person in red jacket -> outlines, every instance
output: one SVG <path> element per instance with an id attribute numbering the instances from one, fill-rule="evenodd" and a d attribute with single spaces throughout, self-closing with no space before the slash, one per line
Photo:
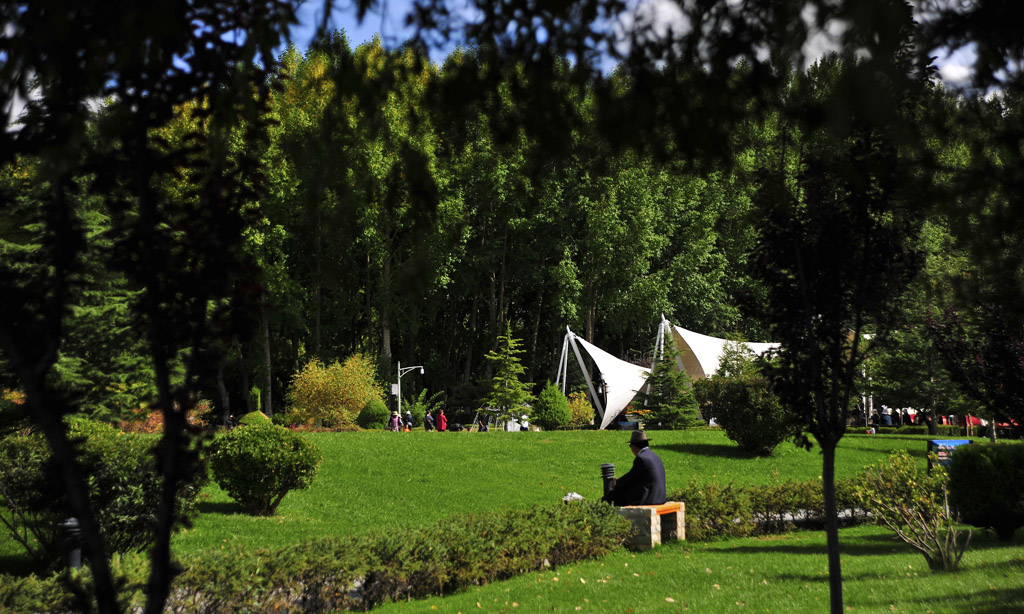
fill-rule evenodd
<path id="1" fill-rule="evenodd" d="M 444 413 L 444 409 L 439 409 L 438 413 L 437 424 L 438 430 L 443 432 L 447 430 L 447 419 Z"/>

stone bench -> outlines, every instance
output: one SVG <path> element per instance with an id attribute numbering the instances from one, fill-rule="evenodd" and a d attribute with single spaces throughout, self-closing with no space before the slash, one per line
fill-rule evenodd
<path id="1" fill-rule="evenodd" d="M 685 540 L 685 504 L 681 502 L 667 502 L 660 505 L 623 506 L 618 508 L 618 513 L 632 523 L 633 531 L 630 539 L 626 544 L 629 549 L 643 551 L 651 549 L 654 545 L 658 545 L 671 540 Z"/>

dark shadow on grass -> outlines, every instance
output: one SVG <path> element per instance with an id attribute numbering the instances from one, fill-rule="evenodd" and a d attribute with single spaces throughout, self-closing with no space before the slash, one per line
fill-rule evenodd
<path id="1" fill-rule="evenodd" d="M 214 514 L 231 515 L 244 513 L 242 506 L 234 502 L 199 502 L 198 507 L 200 514 Z"/>
<path id="2" fill-rule="evenodd" d="M 970 603 L 969 611 L 976 614 L 1008 614 L 1021 612 L 1021 603 L 1024 603 L 1024 589 L 1008 589 L 992 590 L 986 589 L 968 593 L 960 593 L 954 596 L 946 596 L 930 598 L 926 597 L 920 600 L 921 611 L 937 610 L 942 611 L 966 611 L 964 607 L 965 603 Z M 891 603 L 886 600 L 865 599 L 861 596 L 852 595 L 844 600 L 845 604 L 856 610 L 880 611 L 888 610 Z"/>
<path id="3" fill-rule="evenodd" d="M 677 443 L 679 444 L 651 445 L 651 448 L 658 452 L 665 450 L 680 453 L 723 458 L 744 459 L 753 459 L 758 457 L 752 454 L 746 453 L 736 446 L 719 444 L 689 443 Z"/>

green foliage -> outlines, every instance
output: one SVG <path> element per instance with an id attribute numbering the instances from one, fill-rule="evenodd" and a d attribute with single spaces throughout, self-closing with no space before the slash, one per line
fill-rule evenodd
<path id="1" fill-rule="evenodd" d="M 358 415 L 356 421 L 359 427 L 365 429 L 385 429 L 390 415 L 388 408 L 382 400 L 378 399 L 371 399 L 362 409 Z"/>
<path id="2" fill-rule="evenodd" d="M 1024 525 L 1024 444 L 992 444 L 976 443 L 971 445 L 957 447 L 954 451 L 949 469 L 949 502 L 959 513 L 963 521 L 974 526 L 989 528 L 995 531 L 1001 541 L 1009 541 L 1017 529 Z"/>
<path id="3" fill-rule="evenodd" d="M 297 424 L 315 424 L 330 428 L 343 428 L 354 423 L 359 413 L 372 399 L 383 400 L 383 391 L 376 379 L 376 367 L 372 360 L 361 354 L 355 354 L 346 359 L 343 363 L 335 362 L 325 367 L 318 359 L 313 359 L 292 376 L 289 398 L 291 403 L 288 414 L 289 421 Z"/>
<path id="4" fill-rule="evenodd" d="M 437 410 L 442 404 L 443 390 L 428 396 L 426 389 L 422 389 L 417 396 L 411 398 L 407 401 L 404 401 L 402 407 L 403 419 L 404 413 L 408 411 L 413 417 L 415 424 L 421 426 L 425 423 L 425 417 L 427 413 L 431 413 Z"/>
<path id="5" fill-rule="evenodd" d="M 753 515 L 749 499 L 742 488 L 737 487 L 730 483 L 724 486 L 719 484 L 714 480 L 707 484 L 691 480 L 686 487 L 666 493 L 668 500 L 685 502 L 686 508 L 686 525 L 687 539 L 699 541 L 722 538 L 730 538 L 748 535 L 754 531 Z"/>
<path id="6" fill-rule="evenodd" d="M 573 392 L 569 394 L 567 401 L 571 415 L 570 426 L 575 427 L 581 427 L 592 424 L 594 419 L 595 410 L 583 392 Z"/>
<path id="7" fill-rule="evenodd" d="M 680 353 L 675 348 L 670 334 L 666 333 L 663 354 L 654 366 L 644 389 L 647 409 L 651 412 L 646 422 L 647 428 L 659 428 L 674 429 L 702 426 L 706 423 L 701 417 L 689 378 L 685 372 L 678 369 L 676 360 Z"/>
<path id="8" fill-rule="evenodd" d="M 865 471 L 857 492 L 863 505 L 871 512 L 875 520 L 893 530 L 901 540 L 913 547 L 923 555 L 930 569 L 937 571 L 956 571 L 970 540 L 970 531 L 964 539 L 957 527 L 957 520 L 949 511 L 947 489 L 949 478 L 944 468 L 935 462 L 929 473 L 922 472 L 917 461 L 904 451 L 899 451 Z"/>
<path id="9" fill-rule="evenodd" d="M 550 566 L 554 568 L 600 557 L 620 548 L 631 527 L 612 507 L 602 503 L 576 502 L 482 514 L 450 517 L 421 529 L 390 530 L 359 538 L 321 538 L 271 550 L 240 547 L 209 551 L 183 561 L 185 570 L 174 579 L 168 610 L 218 614 L 233 612 L 332 612 L 342 610 L 366 610 L 380 603 L 448 594 Z M 0 578 L 0 605 L 19 611 L 48 612 L 69 610 L 75 596 L 55 575 L 44 579 Z M 127 578 L 119 599 L 132 611 L 143 604 L 146 566 L 137 560 L 122 557 L 114 560 L 115 571 Z"/>
<path id="10" fill-rule="evenodd" d="M 243 426 L 264 423 L 269 423 L 273 421 L 265 414 L 260 411 L 254 411 L 243 415 L 238 421 L 238 426 Z"/>
<path id="11" fill-rule="evenodd" d="M 215 481 L 250 514 L 266 516 L 273 515 L 284 496 L 292 490 L 308 488 L 313 482 L 322 461 L 322 455 L 316 447 L 301 436 L 287 429 L 266 422 L 240 426 L 214 440 L 210 455 L 210 465 Z"/>
<path id="12" fill-rule="evenodd" d="M 504 334 L 498 337 L 498 349 L 488 353 L 486 357 L 493 365 L 495 373 L 492 379 L 489 393 L 481 402 L 493 409 L 499 410 L 505 415 L 525 413 L 525 405 L 534 399 L 529 391 L 533 384 L 520 380 L 526 370 L 518 356 L 526 351 L 520 348 L 522 342 L 512 336 L 510 320 L 506 325 Z"/>
<path id="13" fill-rule="evenodd" d="M 763 456 L 770 455 L 776 446 L 800 429 L 795 415 L 781 404 L 773 389 L 771 382 L 762 373 L 752 352 L 743 345 L 729 343 L 722 357 L 719 371 L 709 378 L 694 383 L 694 391 L 699 403 L 709 417 L 713 417 L 731 439 L 744 451 Z"/>
<path id="14" fill-rule="evenodd" d="M 538 396 L 532 408 L 532 419 L 535 424 L 546 430 L 550 430 L 570 423 L 572 417 L 567 399 L 558 387 L 548 381 Z"/>
<path id="15" fill-rule="evenodd" d="M 69 419 L 69 436 L 80 442 L 78 446 L 80 463 L 91 469 L 89 496 L 104 534 L 106 547 L 113 552 L 142 551 L 151 545 L 157 521 L 157 505 L 161 485 L 155 461 L 156 442 L 153 438 L 123 433 L 103 423 L 82 419 Z M 0 502 L 4 507 L 3 521 L 12 537 L 19 543 L 41 568 L 59 565 L 60 552 L 55 529 L 56 524 L 68 516 L 67 502 L 57 485 L 59 481 L 48 462 L 49 450 L 42 436 L 14 434 L 0 441 Z M 200 492 L 208 479 L 204 470 L 186 477 L 179 486 L 174 512 L 179 523 L 187 523 L 197 515 Z"/>

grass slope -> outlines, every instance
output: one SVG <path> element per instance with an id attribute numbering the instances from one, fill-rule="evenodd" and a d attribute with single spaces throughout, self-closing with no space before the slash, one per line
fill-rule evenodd
<path id="1" fill-rule="evenodd" d="M 614 462 L 619 475 L 630 468 L 632 458 L 624 432 L 584 431 L 512 433 L 416 433 L 369 432 L 307 434 L 324 454 L 324 464 L 311 489 L 292 492 L 286 497 L 273 518 L 255 518 L 239 513 L 239 508 L 213 484 L 194 527 L 177 535 L 174 546 L 179 555 L 217 547 L 233 541 L 254 547 L 275 546 L 330 535 L 358 534 L 400 526 L 423 526 L 461 512 L 478 512 L 557 501 L 570 490 L 592 499 L 601 496 L 600 463 Z M 651 431 L 652 446 L 664 460 L 669 491 L 691 481 L 751 484 L 820 478 L 821 456 L 785 443 L 769 458 L 743 456 L 720 430 Z M 907 448 L 923 460 L 926 448 L 925 437 L 873 436 L 846 436 L 839 445 L 837 477 L 849 477 L 894 449 Z"/>

